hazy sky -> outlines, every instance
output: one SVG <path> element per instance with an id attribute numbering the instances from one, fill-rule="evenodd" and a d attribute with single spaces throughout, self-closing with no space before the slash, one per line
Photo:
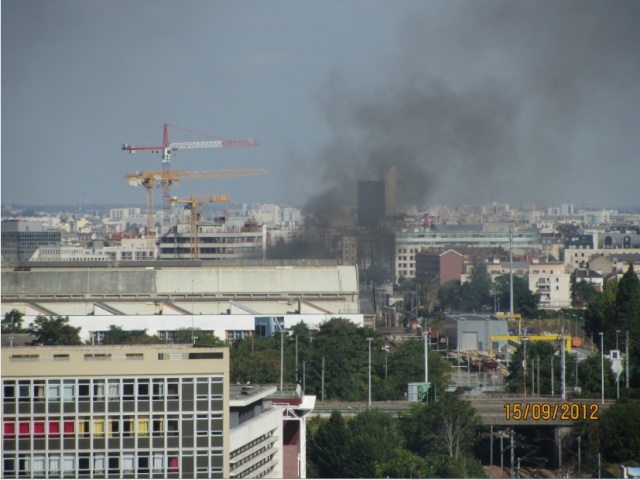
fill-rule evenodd
<path id="1" fill-rule="evenodd" d="M 258 138 L 261 147 L 182 150 L 173 159 L 171 168 L 194 170 L 263 167 L 271 169 L 270 177 L 185 181 L 173 189 L 173 195 L 228 194 L 235 202 L 276 202 L 319 207 L 353 200 L 357 180 L 378 179 L 386 165 L 398 164 L 400 202 L 419 205 L 503 202 L 544 206 L 568 202 L 589 207 L 640 205 L 640 1 L 510 1 L 350 0 L 184 1 L 2 0 L 2 202 L 37 205 L 91 203 L 144 204 L 144 190 L 128 186 L 123 177 L 137 170 L 161 170 L 160 155 L 142 151 L 133 156 L 121 150 L 122 144 L 161 144 L 164 122 L 223 139 Z M 171 128 L 171 141 L 207 140 L 195 134 Z"/>

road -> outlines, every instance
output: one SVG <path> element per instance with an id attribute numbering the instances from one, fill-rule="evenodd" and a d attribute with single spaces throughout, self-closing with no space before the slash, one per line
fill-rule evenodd
<path id="1" fill-rule="evenodd" d="M 503 395 L 495 398 L 483 397 L 471 397 L 467 398 L 472 404 L 486 425 L 515 426 L 571 426 L 575 421 L 584 419 L 592 421 L 596 421 L 604 410 L 612 404 L 615 400 L 606 400 L 603 405 L 600 399 L 575 399 L 564 402 L 558 397 L 543 396 L 527 397 L 526 404 L 522 395 Z M 356 415 L 359 411 L 367 409 L 367 402 L 316 402 L 313 414 L 328 416 L 332 411 L 337 409 L 344 415 Z M 370 407 L 393 414 L 397 414 L 408 410 L 411 404 L 406 400 L 373 402 Z"/>

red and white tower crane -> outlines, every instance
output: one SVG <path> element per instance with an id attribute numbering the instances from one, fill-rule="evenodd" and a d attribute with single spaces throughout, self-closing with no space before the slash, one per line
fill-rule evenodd
<path id="1" fill-rule="evenodd" d="M 260 146 L 259 142 L 253 139 L 239 140 L 216 139 L 207 141 L 177 142 L 173 143 L 169 141 L 168 128 L 170 126 L 187 132 L 212 138 L 211 136 L 165 123 L 163 127 L 163 139 L 162 146 L 136 146 L 124 144 L 122 149 L 132 154 L 138 151 L 150 151 L 153 153 L 161 153 L 162 171 L 170 171 L 170 162 L 172 154 L 179 149 L 204 148 L 238 147 L 241 146 Z M 162 180 L 168 184 L 163 183 L 163 224 L 168 227 L 170 220 L 171 198 L 170 190 L 171 180 Z"/>

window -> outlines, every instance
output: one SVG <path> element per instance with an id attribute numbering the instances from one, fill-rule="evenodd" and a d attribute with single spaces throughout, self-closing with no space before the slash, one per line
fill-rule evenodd
<path id="1" fill-rule="evenodd" d="M 132 453 L 124 453 L 122 457 L 122 473 L 125 474 L 131 474 L 135 473 L 134 460 L 134 454 Z"/>
<path id="2" fill-rule="evenodd" d="M 179 430 L 178 426 L 179 422 L 177 418 L 173 416 L 168 418 L 167 423 L 167 435 L 170 436 L 178 436 L 179 434 Z"/>
<path id="3" fill-rule="evenodd" d="M 79 456 L 78 461 L 78 473 L 82 475 L 82 474 L 86 475 L 90 473 L 90 457 L 86 454 Z"/>
<path id="4" fill-rule="evenodd" d="M 138 394 L 139 400 L 148 400 L 149 394 L 149 385 L 148 380 L 144 380 L 146 381 L 140 381 L 138 384 Z"/>
<path id="5" fill-rule="evenodd" d="M 48 469 L 50 474 L 52 473 L 56 473 L 60 472 L 60 456 L 58 455 L 50 455 L 49 458 L 49 462 Z"/>
<path id="6" fill-rule="evenodd" d="M 104 437 L 105 435 L 105 420 L 103 419 L 95 419 L 94 417 L 93 426 L 93 433 L 94 437 Z"/>
<path id="7" fill-rule="evenodd" d="M 108 391 L 109 401 L 119 401 L 120 396 L 119 391 L 120 393 L 120 387 L 119 383 L 109 383 L 108 387 Z"/>
<path id="8" fill-rule="evenodd" d="M 26 420 L 21 420 L 19 423 L 19 437 L 22 438 L 28 438 L 30 435 L 30 422 Z"/>
<path id="9" fill-rule="evenodd" d="M 177 400 L 178 398 L 178 386 L 177 379 L 172 380 L 169 384 L 168 382 L 167 389 L 168 399 L 172 399 Z"/>
<path id="10" fill-rule="evenodd" d="M 15 382 L 11 381 L 5 381 L 4 384 L 4 401 L 10 401 L 14 399 L 15 399 Z"/>
<path id="11" fill-rule="evenodd" d="M 4 435 L 3 433 L 4 438 L 15 438 L 15 422 L 11 421 L 5 421 L 4 424 Z"/>
<path id="12" fill-rule="evenodd" d="M 152 473 L 160 473 L 160 474 L 164 473 L 164 456 L 161 454 L 154 454 L 153 456 Z"/>
<path id="13" fill-rule="evenodd" d="M 80 380 L 78 386 L 78 397 L 79 401 L 90 401 L 90 388 L 89 381 L 87 380 Z"/>
<path id="14" fill-rule="evenodd" d="M 85 438 L 90 436 L 90 418 L 88 417 L 82 417 L 78 419 L 78 433 L 79 437 L 85 437 Z"/>
<path id="15" fill-rule="evenodd" d="M 139 454 L 138 457 L 138 474 L 149 474 L 149 456 L 144 454 Z"/>
<path id="16" fill-rule="evenodd" d="M 5 458 L 3 464 L 3 473 L 5 477 L 5 478 L 11 476 L 15 476 L 15 460 L 12 458 Z"/>
<path id="17" fill-rule="evenodd" d="M 108 424 L 109 431 L 108 435 L 110 438 L 115 437 L 119 437 L 120 435 L 120 422 L 119 417 L 109 417 Z"/>
<path id="18" fill-rule="evenodd" d="M 93 401 L 103 401 L 105 396 L 105 386 L 103 381 L 94 381 L 93 386 Z"/>
<path id="19" fill-rule="evenodd" d="M 159 381 L 154 380 L 153 387 L 153 400 L 163 400 L 164 398 L 164 383 L 155 383 Z"/>
<path id="20" fill-rule="evenodd" d="M 96 473 L 103 474 L 105 471 L 105 458 L 104 454 L 94 454 L 93 459 L 93 473 L 96 474 Z"/>
<path id="21" fill-rule="evenodd" d="M 116 456 L 112 456 L 110 455 L 108 459 L 108 472 L 111 476 L 112 475 L 114 474 L 119 475 L 120 471 L 119 462 L 120 459 Z"/>
<path id="22" fill-rule="evenodd" d="M 64 455 L 63 464 L 63 471 L 67 475 L 75 473 L 75 456 L 73 455 Z"/>
<path id="23" fill-rule="evenodd" d="M 71 419 L 65 419 L 64 422 L 64 436 L 67 437 L 73 437 L 75 433 L 75 425 L 73 420 Z"/>
<path id="24" fill-rule="evenodd" d="M 44 438 L 45 436 L 45 423 L 44 419 L 38 418 L 40 419 L 35 419 L 34 424 L 34 438 Z"/>
<path id="25" fill-rule="evenodd" d="M 41 476 L 45 474 L 45 462 L 46 458 L 45 455 L 38 454 L 33 456 L 32 468 L 32 472 L 34 476 Z"/>
<path id="26" fill-rule="evenodd" d="M 123 419 L 122 426 L 123 436 L 126 437 L 130 437 L 134 436 L 134 422 L 133 417 L 129 416 L 125 416 Z"/>
<path id="27" fill-rule="evenodd" d="M 30 386 L 28 381 L 27 380 L 26 384 L 22 384 L 25 382 L 20 382 L 19 389 L 19 397 L 18 401 L 21 402 L 29 402 L 30 400 L 30 392 L 29 394 Z"/>
<path id="28" fill-rule="evenodd" d="M 170 456 L 168 460 L 168 467 L 169 473 L 178 473 L 179 469 L 179 464 L 178 457 L 176 456 Z"/>
<path id="29" fill-rule="evenodd" d="M 164 432 L 164 417 L 154 416 L 152 422 L 153 432 L 153 436 L 163 436 Z"/>
<path id="30" fill-rule="evenodd" d="M 131 401 L 134 400 L 134 387 L 133 380 L 126 380 L 123 385 L 123 400 L 127 401 Z"/>
<path id="31" fill-rule="evenodd" d="M 48 426 L 49 430 L 48 434 L 50 438 L 55 438 L 60 436 L 60 421 L 58 420 L 49 420 Z"/>
<path id="32" fill-rule="evenodd" d="M 75 401 L 75 384 L 74 384 L 69 381 L 65 381 L 63 387 L 63 401 L 67 402 L 71 402 Z"/>
<path id="33" fill-rule="evenodd" d="M 33 395 L 34 401 L 39 402 L 44 402 L 45 398 L 45 381 L 41 380 L 38 380 L 34 381 L 33 391 Z"/>
<path id="34" fill-rule="evenodd" d="M 138 417 L 138 435 L 146 437 L 149 436 L 149 417 Z"/>

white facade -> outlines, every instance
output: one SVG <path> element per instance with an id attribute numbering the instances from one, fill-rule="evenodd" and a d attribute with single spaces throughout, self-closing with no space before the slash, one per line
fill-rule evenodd
<path id="1" fill-rule="evenodd" d="M 566 273 L 562 264 L 559 263 L 555 264 L 531 264 L 529 271 L 529 288 L 532 292 L 540 294 L 540 298 L 539 307 L 545 309 L 552 309 L 567 308 L 571 306 L 570 280 L 570 274 Z"/>

